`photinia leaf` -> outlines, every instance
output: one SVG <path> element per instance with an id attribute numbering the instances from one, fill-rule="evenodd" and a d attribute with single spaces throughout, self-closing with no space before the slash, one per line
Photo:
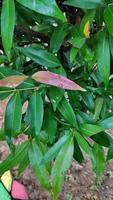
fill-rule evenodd
<path id="1" fill-rule="evenodd" d="M 51 52 L 56 53 L 60 48 L 63 42 L 66 35 L 66 31 L 64 30 L 64 26 L 62 25 L 58 25 L 60 26 L 56 27 L 52 35 L 50 42 L 50 48 Z M 57 41 L 56 39 L 57 37 Z"/>
<path id="2" fill-rule="evenodd" d="M 80 128 L 84 136 L 90 137 L 91 136 L 101 132 L 105 129 L 100 126 L 92 124 L 88 124 L 84 123 L 85 124 L 80 124 Z"/>
<path id="3" fill-rule="evenodd" d="M 48 68 L 54 68 L 60 66 L 61 66 L 61 64 L 57 57 L 53 54 L 49 52 L 40 46 L 37 45 L 36 47 L 30 46 L 32 47 L 18 47 L 19 50 L 25 55 L 35 62 L 39 64 Z"/>
<path id="4" fill-rule="evenodd" d="M 52 104 L 54 112 L 55 110 L 56 112 L 57 107 L 59 103 L 62 99 L 64 94 L 64 90 L 59 88 L 50 87 L 49 90 L 49 94 L 50 100 Z"/>
<path id="5" fill-rule="evenodd" d="M 54 199 L 57 199 L 58 194 L 60 191 L 64 180 L 64 176 L 66 172 L 69 168 L 72 162 L 74 150 L 73 137 L 70 137 L 67 141 L 62 147 L 53 165 L 52 172 L 51 171 L 52 190 Z"/>
<path id="6" fill-rule="evenodd" d="M 66 5 L 77 7 L 84 9 L 94 9 L 98 7 L 98 6 L 102 6 L 104 4 L 103 1 L 104 0 L 82 0 L 82 4 L 80 0 L 67 0 L 63 3 Z"/>
<path id="7" fill-rule="evenodd" d="M 75 137 L 78 143 L 83 150 L 90 156 L 92 160 L 94 159 L 92 149 L 88 143 L 87 140 L 85 140 L 83 136 L 79 133 L 76 131 L 75 133 Z"/>
<path id="8" fill-rule="evenodd" d="M 107 26 L 109 33 L 111 33 L 113 36 L 113 3 L 112 3 L 110 4 L 106 7 L 106 8 L 104 12 L 104 16 L 105 22 Z"/>
<path id="9" fill-rule="evenodd" d="M 6 171 L 13 168 L 13 167 L 18 165 L 23 159 L 23 158 L 26 153 L 27 151 L 28 153 L 29 145 L 29 141 L 26 141 L 22 143 L 15 147 L 15 151 L 10 153 L 6 159 L 1 163 L 0 164 L 0 175 L 1 175 Z"/>
<path id="10" fill-rule="evenodd" d="M 44 127 L 44 129 L 48 136 L 50 144 L 51 143 L 52 144 L 53 140 L 54 142 L 56 132 L 57 130 L 57 122 L 54 116 L 54 114 L 49 106 L 45 111 Z"/>
<path id="11" fill-rule="evenodd" d="M 10 76 L 0 80 L 0 86 L 8 87 L 12 87 L 12 88 L 17 86 L 23 82 L 24 82 L 25 79 L 27 79 L 27 76 L 23 76 L 13 75 L 14 76 Z"/>
<path id="12" fill-rule="evenodd" d="M 48 178 L 48 173 L 46 167 L 44 163 L 40 164 L 41 160 L 42 162 L 43 154 L 41 149 L 34 140 L 33 142 L 32 140 L 31 146 L 30 144 L 29 155 L 29 159 L 34 172 L 38 180 L 44 188 L 48 189 L 50 188 Z"/>
<path id="13" fill-rule="evenodd" d="M 97 57 L 98 67 L 99 73 L 101 77 L 103 82 L 104 82 L 105 86 L 106 87 L 107 87 L 109 82 L 110 68 L 110 50 L 109 43 L 106 32 L 101 32 L 99 36 L 100 36 L 99 39 L 98 47 L 97 54 L 98 52 Z"/>
<path id="14" fill-rule="evenodd" d="M 4 127 L 5 131 L 5 135 L 10 137 L 16 135 L 18 135 L 19 134 L 21 130 L 21 126 L 22 112 L 22 107 L 21 100 L 19 92 L 16 92 L 10 99 L 7 105 L 5 113 L 5 122 Z"/>
<path id="15" fill-rule="evenodd" d="M 95 144 L 94 143 L 93 150 L 94 159 L 92 163 L 93 165 L 93 170 L 96 174 L 97 183 L 101 182 L 100 181 L 100 179 L 104 171 L 105 167 L 105 159 L 103 147 L 99 146 L 101 145 Z"/>
<path id="16" fill-rule="evenodd" d="M 41 96 L 38 91 L 34 91 L 31 96 L 29 102 L 27 113 L 26 122 L 28 126 L 29 124 L 29 129 L 31 130 L 32 134 L 37 136 L 38 135 L 39 135 L 42 125 L 43 119 L 43 101 Z"/>
<path id="17" fill-rule="evenodd" d="M 76 90 L 85 91 L 85 89 L 84 89 L 77 84 L 70 80 L 65 77 L 62 76 L 48 71 L 39 71 L 32 75 L 32 79 L 36 80 L 38 82 L 47 84 L 61 88 L 71 90 Z"/>
<path id="18" fill-rule="evenodd" d="M 14 31 L 15 19 L 15 5 L 14 0 L 10 1 L 11 0 L 3 0 L 3 2 L 1 14 L 1 31 L 2 41 L 5 52 L 6 53 L 9 60 L 10 60 L 10 51 L 12 46 L 13 36 Z"/>
<path id="19" fill-rule="evenodd" d="M 59 105 L 58 104 L 58 109 L 59 111 L 67 122 L 69 122 L 73 127 L 77 127 L 77 123 L 75 114 L 73 108 L 72 109 L 71 105 L 66 98 L 63 98 Z"/>
<path id="20" fill-rule="evenodd" d="M 83 154 L 74 136 L 74 158 L 77 162 L 82 163 L 82 162 L 84 159 Z"/>
<path id="21" fill-rule="evenodd" d="M 46 15 L 52 17 L 54 17 L 58 19 L 63 21 L 64 23 L 66 20 L 66 19 L 64 15 L 58 7 L 55 0 L 49 0 L 49 6 L 48 3 L 46 0 L 34 0 L 33 2 L 30 0 L 17 0 L 17 2 L 18 2 L 24 6 L 28 8 L 41 14 Z"/>
<path id="22" fill-rule="evenodd" d="M 63 144 L 64 145 L 65 144 L 69 137 L 69 135 L 65 135 L 63 136 L 49 149 L 46 153 L 43 158 L 42 163 L 46 163 L 52 161 L 57 155 Z"/>

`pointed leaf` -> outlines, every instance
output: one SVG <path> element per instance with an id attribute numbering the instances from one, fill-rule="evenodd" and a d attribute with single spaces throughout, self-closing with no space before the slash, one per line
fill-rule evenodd
<path id="1" fill-rule="evenodd" d="M 50 48 L 51 52 L 56 53 L 60 48 L 63 42 L 66 35 L 66 31 L 64 30 L 64 26 L 62 25 L 58 25 L 60 26 L 56 27 L 52 35 L 50 42 Z M 57 37 L 57 41 L 56 39 Z"/>
<path id="2" fill-rule="evenodd" d="M 19 134 L 21 130 L 21 126 L 22 112 L 22 107 L 21 100 L 19 92 L 18 92 L 14 94 L 10 99 L 7 105 L 5 113 L 5 125 L 4 123 L 5 134 L 10 137 L 16 135 L 18 135 Z"/>
<path id="3" fill-rule="evenodd" d="M 60 66 L 61 66 L 61 64 L 57 57 L 53 54 L 48 52 L 48 51 L 44 49 L 39 46 L 35 47 L 28 47 L 24 48 L 20 47 L 18 49 L 25 55 L 35 62 L 39 64 L 48 68 L 54 68 Z"/>
<path id="4" fill-rule="evenodd" d="M 30 98 L 27 112 L 27 116 L 26 121 L 27 125 L 29 125 L 29 129 L 31 130 L 32 134 L 37 135 L 35 136 L 39 135 L 42 125 L 43 119 L 43 101 L 41 96 L 38 91 L 34 91 L 36 92 L 33 92 Z"/>
<path id="5" fill-rule="evenodd" d="M 49 149 L 46 153 L 43 158 L 42 163 L 46 163 L 52 161 L 57 155 L 63 144 L 64 145 L 65 144 L 69 137 L 69 135 L 65 135 L 63 136 Z"/>
<path id="6" fill-rule="evenodd" d="M 68 122 L 75 127 L 77 127 L 77 123 L 75 114 L 72 107 L 71 106 L 71 105 L 66 98 L 63 98 L 59 105 L 58 104 L 58 109 L 60 113 L 61 113 L 65 120 L 67 120 L 67 122 Z"/>
<path id="7" fill-rule="evenodd" d="M 111 33 L 113 36 L 113 3 L 111 4 L 109 4 L 106 8 L 104 12 L 104 16 L 105 22 L 107 26 L 109 33 Z"/>
<path id="8" fill-rule="evenodd" d="M 74 159 L 80 163 L 82 163 L 82 162 L 84 159 L 83 154 L 75 138 L 74 139 Z"/>
<path id="9" fill-rule="evenodd" d="M 53 109 L 55 112 L 59 103 L 62 99 L 64 94 L 64 90 L 59 88 L 50 87 L 49 90 L 50 101 L 51 101 L 53 108 Z"/>
<path id="10" fill-rule="evenodd" d="M 82 130 L 83 135 L 88 137 L 94 135 L 103 131 L 105 129 L 100 126 L 92 124 L 88 124 L 84 123 L 85 124 L 81 124 L 80 126 L 81 132 Z"/>
<path id="11" fill-rule="evenodd" d="M 5 52 L 6 53 L 9 60 L 10 60 L 10 51 L 12 46 L 13 36 L 14 31 L 15 19 L 15 7 L 14 0 L 12 0 L 10 3 L 10 0 L 3 0 L 3 2 L 1 14 L 1 31 L 2 41 Z"/>
<path id="12" fill-rule="evenodd" d="M 54 112 L 53 114 L 52 111 L 50 107 L 48 107 L 45 112 L 44 128 L 44 129 L 46 132 L 48 136 L 50 144 L 51 143 L 52 144 L 53 140 L 54 142 L 56 132 L 57 130 L 57 122 L 54 116 Z"/>
<path id="13" fill-rule="evenodd" d="M 26 78 L 27 80 L 27 76 L 20 76 L 16 75 L 14 76 L 10 76 L 5 78 L 1 80 L 0 81 L 0 86 L 9 87 L 15 87 L 22 83 L 22 81 L 23 83 Z"/>
<path id="14" fill-rule="evenodd" d="M 90 156 L 92 160 L 94 159 L 92 150 L 88 143 L 80 134 L 81 133 L 75 132 L 75 137 L 78 143 L 83 150 Z"/>
<path id="15" fill-rule="evenodd" d="M 105 167 L 105 160 L 104 151 L 102 147 L 100 145 L 96 144 L 93 146 L 94 161 L 93 162 L 93 170 L 96 174 L 97 182 L 99 183 L 101 177 L 104 171 Z"/>
<path id="16" fill-rule="evenodd" d="M 44 188 L 49 189 L 50 185 L 49 187 L 48 174 L 48 173 L 44 164 L 39 165 L 41 164 L 40 163 L 43 157 L 43 154 L 41 148 L 37 145 L 35 141 L 32 141 L 31 146 L 30 144 L 29 155 L 29 159 L 34 172 L 37 178 L 40 183 Z"/>
<path id="17" fill-rule="evenodd" d="M 58 194 L 60 191 L 63 184 L 65 174 L 69 168 L 72 162 L 74 149 L 73 139 L 74 138 L 70 137 L 67 142 L 63 145 L 54 163 L 52 170 L 51 179 L 52 177 L 52 190 L 54 198 L 55 199 L 57 199 Z"/>
<path id="18" fill-rule="evenodd" d="M 98 7 L 98 6 L 102 6 L 103 4 L 103 0 L 82 0 L 82 4 L 80 0 L 67 0 L 63 3 L 66 5 L 77 7 L 84 9 L 94 9 Z"/>
<path id="19" fill-rule="evenodd" d="M 110 117 L 105 119 L 100 122 L 99 123 L 100 126 L 107 130 L 108 129 L 113 129 L 113 116 Z"/>
<path id="20" fill-rule="evenodd" d="M 67 78 L 57 74 L 47 71 L 40 71 L 36 73 L 31 77 L 38 82 L 47 84 L 61 88 L 71 90 L 78 90 L 85 91 L 84 89 L 79 86 L 79 85 L 68 79 Z"/>
<path id="21" fill-rule="evenodd" d="M 1 163 L 0 164 L 0 175 L 1 175 L 6 171 L 13 168 L 13 167 L 18 165 L 23 159 L 23 158 L 26 153 L 27 151 L 28 153 L 29 146 L 29 142 L 27 141 L 25 142 L 24 142 L 20 144 L 17 146 L 16 145 L 15 151 L 10 153 L 8 157 Z"/>
<path id="22" fill-rule="evenodd" d="M 54 17 L 58 19 L 63 21 L 64 23 L 66 20 L 66 19 L 61 11 L 58 7 L 55 0 L 49 0 L 49 5 L 48 7 L 48 2 L 45 0 L 34 0 L 33 2 L 30 0 L 17 0 L 17 2 L 18 2 L 24 6 L 32 10 L 41 14 L 46 15 L 52 17 Z"/>
<path id="23" fill-rule="evenodd" d="M 101 32 L 99 39 L 98 47 L 98 51 L 97 51 L 98 53 L 97 57 L 98 67 L 99 73 L 106 87 L 108 86 L 110 73 L 110 51 L 109 44 L 107 36 L 105 32 Z"/>

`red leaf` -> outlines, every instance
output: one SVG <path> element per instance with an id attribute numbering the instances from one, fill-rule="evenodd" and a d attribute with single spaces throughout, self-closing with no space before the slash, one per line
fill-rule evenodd
<path id="1" fill-rule="evenodd" d="M 14 199 L 27 200 L 28 200 L 28 196 L 26 190 L 26 189 L 23 184 L 22 184 L 17 181 L 13 181 L 12 187 L 12 191 L 11 194 Z"/>
<path id="2" fill-rule="evenodd" d="M 21 76 L 15 75 L 13 76 L 7 77 L 1 80 L 0 81 L 0 86 L 11 87 L 15 87 L 22 83 L 27 77 L 28 76 Z"/>
<path id="3" fill-rule="evenodd" d="M 78 90 L 85 91 L 85 89 L 84 89 L 74 82 L 70 80 L 63 76 L 47 71 L 40 71 L 36 73 L 31 77 L 38 82 L 47 84 L 61 88 L 71 90 Z"/>

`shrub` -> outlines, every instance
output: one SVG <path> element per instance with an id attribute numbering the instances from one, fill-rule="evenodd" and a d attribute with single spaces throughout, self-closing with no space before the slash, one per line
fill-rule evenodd
<path id="1" fill-rule="evenodd" d="M 10 98 L 6 108 L 5 114 L 4 129 L 0 129 L 0 140 L 6 140 L 10 148 L 11 153 L 4 161 L 0 163 L 0 174 L 18 165 L 19 173 L 22 173 L 30 164 L 38 180 L 42 186 L 53 194 L 53 199 L 56 200 L 63 184 L 65 174 L 69 168 L 73 159 L 82 164 L 84 157 L 84 152 L 89 156 L 92 162 L 93 169 L 97 176 L 98 183 L 105 167 L 106 162 L 113 158 L 113 141 L 112 136 L 105 131 L 113 128 L 113 101 L 112 97 L 113 93 L 112 68 L 113 44 L 113 0 L 84 0 L 80 1 L 76 0 L 48 0 L 14 0 L 4 0 L 0 2 L 1 8 L 1 26 L 0 61 L 1 65 L 0 70 L 0 99 L 3 100 L 9 96 Z M 14 144 L 13 139 L 23 133 L 28 136 L 28 140 L 16 146 Z M 28 106 L 26 111 L 21 108 L 28 102 Z"/>

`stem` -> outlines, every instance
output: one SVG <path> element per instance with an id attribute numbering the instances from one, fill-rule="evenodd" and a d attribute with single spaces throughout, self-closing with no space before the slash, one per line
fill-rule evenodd
<path id="1" fill-rule="evenodd" d="M 28 88 L 20 88 L 16 89 L 16 88 L 9 90 L 4 91 L 0 91 L 0 93 L 4 93 L 15 92 L 19 91 L 32 90 L 37 90 L 45 86 L 40 85 L 42 86 Z"/>

